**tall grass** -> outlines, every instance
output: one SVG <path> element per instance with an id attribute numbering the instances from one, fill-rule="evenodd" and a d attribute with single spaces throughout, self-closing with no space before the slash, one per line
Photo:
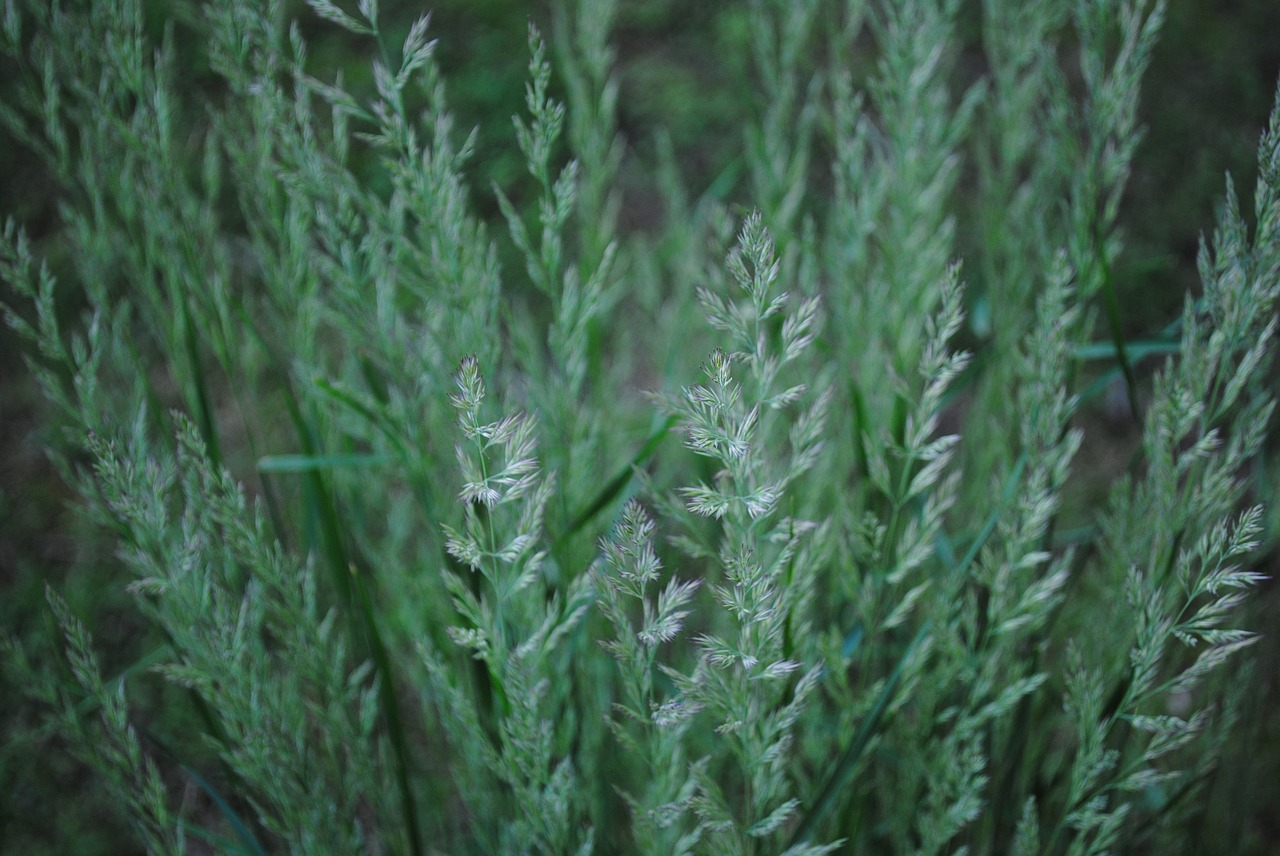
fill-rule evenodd
<path id="1" fill-rule="evenodd" d="M 490 186 L 467 129 L 454 123 L 428 22 L 384 22 L 376 1 L 310 0 L 310 23 L 341 30 L 372 56 L 367 87 L 313 57 L 282 3 L 177 4 L 163 26 L 124 3 L 5 4 L 4 47 L 22 82 L 0 116 L 56 180 L 58 222 L 39 242 L 8 220 L 0 244 L 6 315 L 67 439 L 51 450 L 86 515 L 115 539 L 122 579 L 157 645 L 145 662 L 109 678 L 82 619 L 50 589 L 61 654 L 10 640 L 10 675 L 73 751 L 97 772 L 148 852 L 186 852 L 201 838 L 220 852 L 789 854 L 1184 850 L 1244 708 L 1252 632 L 1240 622 L 1269 526 L 1256 469 L 1268 435 L 1280 261 L 1280 99 L 1261 142 L 1252 219 L 1228 182 L 1221 219 L 1200 252 L 1201 289 L 1166 330 L 1134 342 L 1121 316 L 1124 193 L 1139 141 L 1138 93 L 1165 11 L 1152 0 L 983 2 L 980 73 L 957 36 L 966 10 L 951 0 L 753 2 L 746 18 L 761 100 L 742 137 L 747 208 L 728 207 L 683 185 L 676 163 L 658 169 L 666 220 L 648 234 L 622 230 L 628 206 L 610 0 L 558 1 L 547 32 L 530 25 L 526 102 L 512 129 L 529 175 L 514 187 Z M 1072 480 L 1100 478 L 1094 398 L 1118 389 L 1136 440 L 1131 459 L 1094 505 Z M 178 690 L 183 713 L 140 719 L 129 694 L 152 675 Z M 497 200 L 495 223 L 476 214 L 479 198 Z"/>

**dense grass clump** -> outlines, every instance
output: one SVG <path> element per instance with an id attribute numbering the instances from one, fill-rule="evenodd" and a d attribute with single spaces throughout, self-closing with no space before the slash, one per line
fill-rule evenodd
<path id="1" fill-rule="evenodd" d="M 85 618 L 52 586 L 46 594 L 52 632 L 7 640 L 8 680 L 25 698 L 12 741 L 30 759 L 67 752 L 89 767 L 147 852 L 685 854 L 1229 852 L 1262 840 L 1220 841 L 1222 764 L 1259 714 L 1249 684 L 1258 649 L 1247 607 L 1274 529 L 1267 470 L 1280 273 L 1280 99 L 1260 144 L 1251 218 L 1231 187 L 1180 314 L 1135 337 L 1124 317 L 1123 202 L 1139 144 L 1138 96 L 1166 11 L 1159 0 L 987 0 L 971 9 L 951 0 L 751 2 L 734 16 L 757 91 L 738 156 L 707 193 L 691 192 L 670 139 L 653 132 L 652 163 L 622 133 L 613 0 L 555 1 L 545 32 L 530 24 L 524 106 L 511 130 L 524 177 L 475 157 L 482 138 L 455 121 L 427 17 L 405 23 L 372 0 L 288 10 L 280 3 L 62 3 L 5 4 L 4 60 L 15 74 L 0 119 L 48 174 L 56 209 L 36 232 L 7 219 L 0 242 L 5 315 L 51 408 L 50 450 L 87 524 L 116 551 L 98 587 L 130 594 L 135 625 L 126 656 L 95 643 Z M 370 61 L 353 73 L 307 45 L 338 34 Z"/>

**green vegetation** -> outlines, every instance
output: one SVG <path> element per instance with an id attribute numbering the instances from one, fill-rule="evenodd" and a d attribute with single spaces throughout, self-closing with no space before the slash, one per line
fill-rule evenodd
<path id="1" fill-rule="evenodd" d="M 1248 787 L 1274 754 L 1258 609 L 1277 520 L 1268 465 L 1280 262 L 1280 92 L 1260 142 L 1251 216 L 1230 182 L 1192 291 L 1135 322 L 1133 283 L 1162 273 L 1123 251 L 1127 193 L 1141 153 L 1140 91 L 1168 10 L 1159 0 L 805 0 L 732 5 L 673 34 L 611 0 L 557 0 L 521 40 L 518 78 L 504 60 L 451 86 L 449 33 L 376 3 L 31 3 L 4 4 L 5 129 L 39 168 L 48 202 L 17 207 L 0 235 L 4 311 L 43 398 L 42 437 L 76 510 L 61 517 L 87 577 L 38 587 L 28 559 L 6 610 L 3 783 L 16 792 L 6 842 L 18 852 L 81 852 L 659 854 L 1266 852 L 1268 831 L 1248 819 L 1276 793 Z M 723 65 L 686 79 L 658 57 L 620 59 L 617 34 L 627 29 L 723 52 Z M 444 5 L 461 44 L 512 45 L 496 24 L 510 4 Z M 34 770 L 84 791 L 26 790 Z"/>

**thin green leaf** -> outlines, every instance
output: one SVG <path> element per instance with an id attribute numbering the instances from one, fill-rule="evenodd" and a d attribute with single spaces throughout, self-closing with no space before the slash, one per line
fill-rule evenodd
<path id="1" fill-rule="evenodd" d="M 872 708 L 864 718 L 851 743 L 832 768 L 809 809 L 789 841 L 789 846 L 794 846 L 810 839 L 818 826 L 834 808 L 864 752 L 879 729 L 884 715 L 897 692 L 906 664 L 929 632 L 932 623 L 926 620 L 899 659 Z"/>
<path id="2" fill-rule="evenodd" d="M 658 429 L 648 437 L 645 443 L 605 486 L 598 494 L 573 516 L 563 532 L 556 540 L 553 551 L 558 550 L 565 542 L 583 529 L 593 518 L 617 499 L 627 488 L 635 477 L 635 470 L 647 462 L 656 451 L 665 437 L 678 421 L 678 416 L 672 415 L 666 419 Z"/>
<path id="3" fill-rule="evenodd" d="M 372 454 L 348 454 L 320 455 L 286 454 L 262 456 L 257 463 L 257 470 L 261 473 L 297 473 L 343 469 L 366 469 L 391 463 L 391 459 L 388 455 Z"/>
<path id="4" fill-rule="evenodd" d="M 211 461 L 215 467 L 221 466 L 221 454 L 217 426 L 213 414 L 213 409 L 205 380 L 200 357 L 196 329 L 187 300 L 179 300 L 179 306 L 182 314 L 183 330 L 183 344 L 188 362 L 196 399 L 197 415 L 197 422 Z"/>
<path id="5" fill-rule="evenodd" d="M 1177 341 L 1142 340 L 1140 341 L 1127 343 L 1127 353 L 1135 362 L 1150 356 L 1177 354 L 1181 352 L 1181 343 Z M 1108 359 L 1116 354 L 1114 343 L 1094 342 L 1078 346 L 1073 353 L 1076 360 L 1086 361 Z"/>
<path id="6" fill-rule="evenodd" d="M 215 787 L 194 769 L 185 763 L 179 762 L 182 768 L 213 802 L 232 829 L 241 846 L 236 852 L 257 854 L 255 856 L 267 856 L 265 850 L 239 815 Z M 218 843 L 210 838 L 211 833 L 192 826 L 186 827 L 211 843 Z M 223 837 L 218 852 L 228 852 L 227 848 L 231 842 Z"/>
<path id="7" fill-rule="evenodd" d="M 319 470 L 307 471 L 303 489 L 311 512 L 317 519 L 320 544 L 341 601 L 351 617 L 358 641 L 363 641 L 379 673 L 378 687 L 382 711 L 396 760 L 396 775 L 403 817 L 414 856 L 423 856 L 423 847 L 415 800 L 408 770 L 409 756 L 407 741 L 399 712 L 394 676 L 388 654 L 377 625 L 362 576 L 348 554 L 340 533 L 345 531 L 339 518 L 335 501 Z M 302 413 L 300 405 L 290 391 L 285 398 L 306 458 L 322 458 L 313 429 Z"/>
<path id="8" fill-rule="evenodd" d="M 960 562 L 952 567 L 952 573 L 959 575 L 964 574 L 977 557 L 980 551 L 995 530 L 1003 511 L 1013 499 L 1027 462 L 1026 454 L 1024 452 L 1018 459 L 1012 471 L 1006 479 L 1000 502 L 988 516 L 971 545 Z M 945 546 L 946 551 L 951 548 L 948 541 Z"/>

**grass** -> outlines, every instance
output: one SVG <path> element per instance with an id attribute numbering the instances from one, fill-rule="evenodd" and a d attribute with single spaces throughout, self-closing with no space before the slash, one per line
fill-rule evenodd
<path id="1" fill-rule="evenodd" d="M 1184 10 L 1148 0 L 981 4 L 981 17 L 949 1 L 753 3 L 694 20 L 712 27 L 662 44 L 735 44 L 739 95 L 678 96 L 679 64 L 656 69 L 628 34 L 662 31 L 659 19 L 600 0 L 553 3 L 490 78 L 465 72 L 467 40 L 515 42 L 492 29 L 441 32 L 396 8 L 313 1 L 308 9 L 247 3 L 6 7 L 4 126 L 48 182 L 49 212 L 14 207 L 0 242 L 5 314 L 46 404 L 40 418 L 78 549 L 116 555 L 87 586 L 50 578 L 41 626 L 6 614 L 6 679 L 15 692 L 3 778 L 39 757 L 63 780 L 69 758 L 93 772 L 111 832 L 94 843 L 86 807 L 63 835 L 5 817 L 20 847 L 105 852 L 138 845 L 151 852 L 750 853 L 1267 851 L 1266 831 L 1228 832 L 1269 801 L 1231 788 L 1270 756 L 1242 757 L 1273 705 L 1250 679 L 1275 659 L 1252 629 L 1273 595 L 1261 572 L 1274 551 L 1272 365 L 1280 264 L 1280 106 L 1260 142 L 1251 214 L 1230 184 L 1177 319 L 1141 316 L 1126 233 L 1150 234 L 1140 98 L 1166 23 L 1184 33 Z M 1119 388 L 1128 408 L 1105 422 L 1095 402 Z M 491 121 L 485 103 L 511 104 L 515 123 Z"/>

